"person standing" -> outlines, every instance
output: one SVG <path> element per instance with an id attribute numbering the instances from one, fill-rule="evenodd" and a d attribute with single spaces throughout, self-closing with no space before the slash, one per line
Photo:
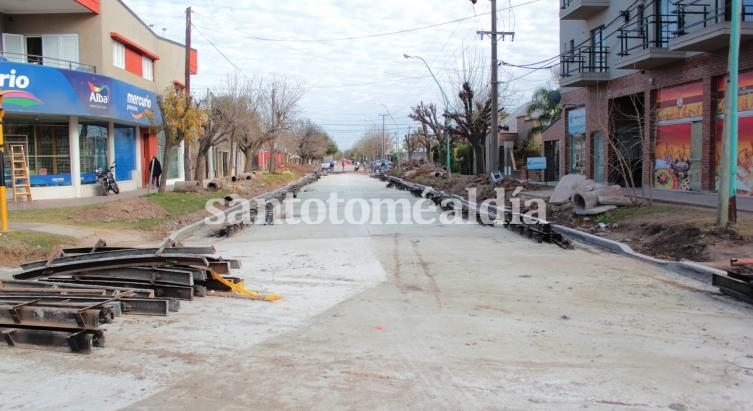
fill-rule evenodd
<path id="1" fill-rule="evenodd" d="M 150 162 L 150 171 L 151 179 L 150 183 L 154 188 L 159 188 L 160 183 L 160 179 L 162 172 L 161 165 L 158 159 L 156 154 L 154 154 Z"/>

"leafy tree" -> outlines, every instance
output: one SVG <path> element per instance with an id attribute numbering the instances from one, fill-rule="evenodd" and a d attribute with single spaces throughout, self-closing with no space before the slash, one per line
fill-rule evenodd
<path id="1" fill-rule="evenodd" d="M 535 126 L 529 131 L 528 138 L 540 133 L 561 118 L 562 107 L 559 102 L 553 102 L 550 98 L 550 94 L 554 92 L 559 92 L 559 89 L 554 90 L 544 87 L 539 87 L 534 93 L 527 109 L 527 116 L 537 119 Z"/>
<path id="2" fill-rule="evenodd" d="M 156 128 L 164 132 L 165 138 L 163 169 L 167 172 L 173 159 L 173 148 L 183 142 L 187 145 L 194 144 L 198 138 L 204 134 L 202 126 L 207 120 L 206 112 L 194 104 L 188 94 L 183 90 L 176 91 L 173 87 L 168 87 L 163 94 L 158 96 L 157 100 L 162 114 L 162 124 Z M 159 192 L 165 192 L 167 177 L 160 180 Z"/>

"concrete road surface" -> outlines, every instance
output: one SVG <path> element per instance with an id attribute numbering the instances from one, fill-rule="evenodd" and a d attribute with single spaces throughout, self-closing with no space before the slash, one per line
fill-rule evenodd
<path id="1" fill-rule="evenodd" d="M 435 223 L 430 225 L 325 224 L 253 226 L 227 240 L 192 237 L 191 244 L 215 243 L 220 254 L 241 259 L 248 287 L 282 294 L 285 299 L 272 303 L 212 297 L 182 303 L 182 310 L 165 318 L 126 316 L 107 328 L 108 346 L 87 356 L 16 349 L 0 349 L 0 408 L 7 409 L 385 409 L 539 409 L 543 410 L 602 409 L 753 410 L 753 308 L 719 295 L 714 289 L 636 261 L 582 246 L 572 251 L 537 243 L 500 228 Z M 326 199 L 335 191 L 342 198 L 384 198 L 417 200 L 364 175 L 329 175 L 300 193 L 299 199 Z"/>

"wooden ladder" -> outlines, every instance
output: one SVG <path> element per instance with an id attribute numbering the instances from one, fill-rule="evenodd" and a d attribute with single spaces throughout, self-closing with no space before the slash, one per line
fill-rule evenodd
<path id="1" fill-rule="evenodd" d="M 24 198 L 28 203 L 32 201 L 30 182 L 24 145 L 20 144 L 11 144 L 12 181 L 13 199 L 15 205 L 19 198 Z"/>

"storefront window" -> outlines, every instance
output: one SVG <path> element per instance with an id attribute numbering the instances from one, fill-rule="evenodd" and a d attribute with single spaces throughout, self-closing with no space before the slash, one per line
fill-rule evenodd
<path id="1" fill-rule="evenodd" d="M 107 139 L 108 129 L 106 125 L 90 124 L 79 124 L 79 146 L 80 152 L 81 184 L 92 184 L 96 182 L 96 169 L 102 170 L 108 166 L 107 151 Z"/>
<path id="2" fill-rule="evenodd" d="M 700 157 L 699 153 L 701 148 L 701 128 L 703 117 L 703 88 L 701 82 L 694 82 L 683 85 L 659 90 L 656 114 L 657 118 L 657 126 L 655 148 L 654 181 L 653 187 L 661 189 L 690 191 L 699 185 L 701 177 Z"/>
<path id="3" fill-rule="evenodd" d="M 37 124 L 33 125 L 9 122 L 5 125 L 4 134 L 5 149 L 9 153 L 13 144 L 22 145 L 27 158 L 27 165 L 29 169 L 30 183 L 33 187 L 46 186 L 71 185 L 69 138 L 67 124 Z M 11 171 L 10 156 L 6 156 L 6 182 L 11 185 L 10 176 Z"/>
<path id="4" fill-rule="evenodd" d="M 123 126 L 115 126 L 115 160 L 116 180 L 121 181 L 131 180 L 134 172 L 136 163 L 135 158 L 136 152 L 135 148 L 136 138 L 135 128 Z"/>
<path id="5" fill-rule="evenodd" d="M 567 140 L 569 158 L 568 165 L 568 169 L 569 173 L 579 174 L 583 174 L 585 170 L 585 107 L 568 111 L 568 119 L 567 130 L 568 142 Z"/>

